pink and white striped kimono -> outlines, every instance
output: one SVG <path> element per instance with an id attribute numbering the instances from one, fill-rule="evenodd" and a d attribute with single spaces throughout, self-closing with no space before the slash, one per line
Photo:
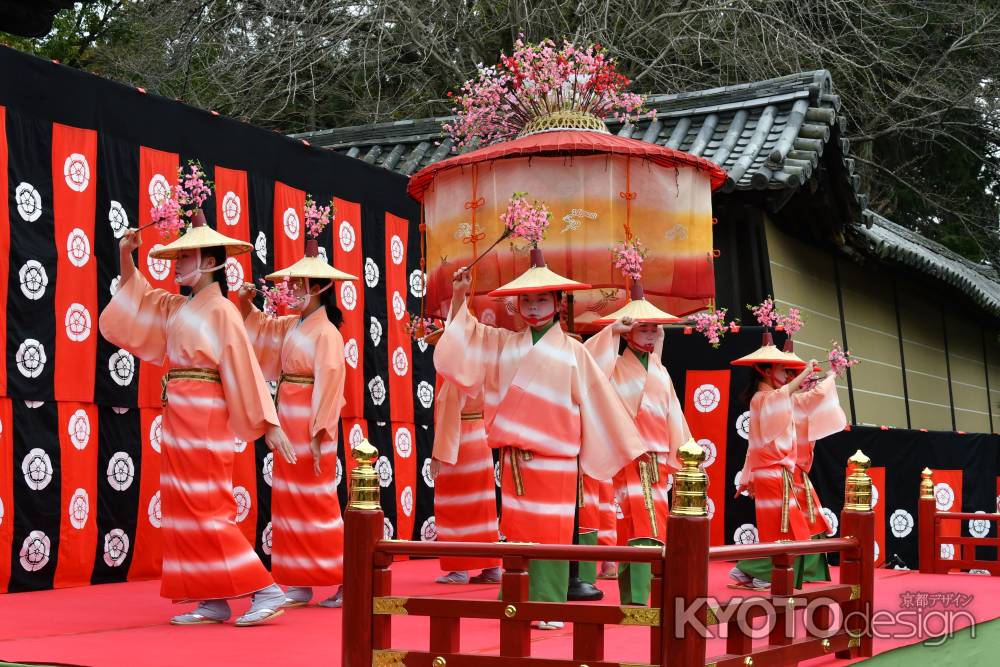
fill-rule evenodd
<path id="1" fill-rule="evenodd" d="M 817 440 L 842 431 L 847 426 L 847 418 L 840 404 L 834 375 L 825 378 L 809 391 L 793 394 L 793 411 L 796 434 L 796 467 L 793 480 L 796 500 L 799 507 L 804 507 L 811 534 L 816 535 L 829 532 L 831 528 L 821 510 L 822 504 L 808 476 L 813 463 L 815 444 Z"/>

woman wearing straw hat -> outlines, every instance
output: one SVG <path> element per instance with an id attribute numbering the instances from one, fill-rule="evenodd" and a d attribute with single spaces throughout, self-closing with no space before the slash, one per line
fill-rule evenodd
<path id="1" fill-rule="evenodd" d="M 465 269 L 456 272 L 453 296 L 461 305 L 436 346 L 434 357 L 436 370 L 468 396 L 483 390 L 488 445 L 501 450 L 502 533 L 509 541 L 560 544 L 572 543 L 578 487 L 578 470 L 603 481 L 644 452 L 642 441 L 607 379 L 581 343 L 568 336 L 555 320 L 560 292 L 590 287 L 549 271 L 537 246 L 530 251 L 531 267 L 518 278 L 492 292 L 489 296 L 517 296 L 519 312 L 528 325 L 526 331 L 514 332 L 483 325 L 470 314 L 465 301 L 471 282 Z M 565 602 L 568 594 L 569 563 L 533 561 L 530 567 L 530 600 Z M 541 629 L 562 628 L 562 622 L 539 622 Z"/>
<path id="2" fill-rule="evenodd" d="M 753 369 L 756 391 L 750 403 L 749 446 L 736 494 L 746 491 L 754 498 L 758 533 L 761 542 L 784 540 L 806 540 L 826 532 L 824 522 L 815 519 L 822 514 L 804 496 L 796 493 L 796 486 L 805 486 L 799 459 L 797 430 L 801 426 L 807 434 L 821 432 L 832 423 L 827 414 L 830 391 L 837 397 L 832 378 L 827 378 L 811 389 L 803 391 L 803 385 L 818 368 L 816 360 L 805 363 L 787 345 L 787 350 L 778 350 L 770 333 L 764 333 L 761 348 L 731 363 L 738 366 L 748 366 Z M 741 560 L 730 573 L 735 588 L 763 589 L 770 587 L 771 559 Z M 809 579 L 824 579 L 825 568 L 799 558 L 795 560 L 796 586 L 800 586 L 809 570 Z M 815 428 L 810 431 L 809 416 L 816 415 Z"/>
<path id="3" fill-rule="evenodd" d="M 131 254 L 141 243 L 137 230 L 129 230 L 120 242 L 121 281 L 117 292 L 100 317 L 100 331 L 107 340 L 156 365 L 169 360 L 171 368 L 164 377 L 163 433 L 161 447 L 161 491 L 163 563 L 160 595 L 178 601 L 200 601 L 197 610 L 174 617 L 171 622 L 180 625 L 219 623 L 230 618 L 229 599 L 253 594 L 252 608 L 235 623 L 240 626 L 256 625 L 280 615 L 284 597 L 235 522 L 236 504 L 233 495 L 234 438 L 252 442 L 264 434 L 269 445 L 294 463 L 294 455 L 280 427 L 272 401 L 235 306 L 225 297 L 226 285 L 223 270 L 226 258 L 251 250 L 250 245 L 215 232 L 206 225 L 200 209 L 194 213 L 192 227 L 177 240 L 150 253 L 151 258 L 175 260 L 176 282 L 192 291 L 190 298 L 153 288 L 136 269 Z"/>
<path id="4" fill-rule="evenodd" d="M 336 488 L 337 451 L 340 414 L 344 401 L 345 366 L 344 343 L 338 328 L 343 319 L 331 288 L 335 281 L 357 280 L 354 276 L 334 268 L 319 256 L 317 239 L 307 239 L 305 257 L 290 266 L 266 277 L 271 281 L 288 281 L 294 300 L 290 307 L 299 313 L 281 317 L 268 317 L 254 307 L 250 299 L 255 288 L 245 284 L 239 292 L 241 312 L 245 315 L 247 332 L 266 378 L 278 381 L 277 403 L 280 422 L 300 460 L 311 453 L 312 465 L 290 465 L 283 461 L 275 460 L 272 487 L 272 573 L 276 582 L 290 587 L 286 592 L 285 607 L 305 606 L 312 599 L 314 586 L 335 586 L 343 583 L 343 524 Z M 342 606 L 342 589 L 319 605 L 326 607 Z"/>
<path id="5" fill-rule="evenodd" d="M 622 514 L 618 524 L 619 540 L 633 546 L 663 546 L 665 539 L 668 512 L 668 476 L 679 467 L 676 451 L 692 437 L 670 377 L 660 358 L 663 336 L 662 325 L 677 322 L 678 318 L 658 308 L 645 299 L 638 272 L 633 273 L 629 304 L 596 322 L 608 325 L 586 343 L 586 347 L 609 378 L 643 439 L 645 453 L 620 471 L 613 479 Z M 623 563 L 619 572 L 618 581 L 622 604 L 648 604 L 651 588 L 651 567 L 647 564 Z M 626 349 L 620 353 L 620 338 L 625 339 Z"/>

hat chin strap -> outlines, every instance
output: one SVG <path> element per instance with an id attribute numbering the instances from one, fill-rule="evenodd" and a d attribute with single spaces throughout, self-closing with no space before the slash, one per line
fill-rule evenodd
<path id="1" fill-rule="evenodd" d="M 199 247 L 198 252 L 198 266 L 188 273 L 175 275 L 175 283 L 182 284 L 188 279 L 194 276 L 207 273 L 212 273 L 226 268 L 225 262 L 211 269 L 202 269 L 200 265 L 202 257 L 201 256 L 201 250 Z"/>

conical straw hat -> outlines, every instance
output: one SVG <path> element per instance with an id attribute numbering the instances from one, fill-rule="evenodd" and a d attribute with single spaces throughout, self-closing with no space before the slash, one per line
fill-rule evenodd
<path id="1" fill-rule="evenodd" d="M 188 231 L 177 239 L 167 245 L 150 252 L 149 256 L 155 259 L 162 259 L 175 260 L 182 251 L 216 247 L 225 247 L 228 256 L 237 256 L 251 251 L 254 247 L 249 243 L 228 237 L 214 230 L 207 225 L 203 212 L 199 209 L 195 213 L 192 219 L 192 224 Z"/>
<path id="2" fill-rule="evenodd" d="M 541 250 L 534 247 L 531 251 L 531 267 L 515 279 L 489 293 L 490 297 L 510 296 L 531 293 L 539 293 L 555 291 L 570 291 L 586 289 L 590 289 L 591 285 L 574 281 L 559 275 L 548 269 L 545 265 Z"/>
<path id="3" fill-rule="evenodd" d="M 344 272 L 332 266 L 320 257 L 318 251 L 318 241 L 309 238 L 306 243 L 306 256 L 289 266 L 266 276 L 267 280 L 280 280 L 286 278 L 298 278 L 327 279 L 333 281 L 344 281 L 357 280 L 356 276 Z"/>
<path id="4" fill-rule="evenodd" d="M 607 325 L 623 318 L 628 317 L 639 323 L 667 324 L 680 322 L 682 319 L 658 308 L 644 298 L 644 293 L 640 283 L 636 280 L 632 285 L 630 293 L 631 300 L 624 306 L 616 311 L 595 321 L 595 325 Z"/>
<path id="5" fill-rule="evenodd" d="M 793 353 L 780 350 L 774 345 L 771 333 L 763 334 L 762 347 L 750 354 L 732 361 L 731 364 L 735 366 L 753 366 L 759 364 L 779 364 L 793 368 L 802 368 L 806 367 L 806 362 Z"/>

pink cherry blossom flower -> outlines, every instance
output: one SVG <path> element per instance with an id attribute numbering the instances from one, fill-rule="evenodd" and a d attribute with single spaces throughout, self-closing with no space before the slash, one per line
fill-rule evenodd
<path id="1" fill-rule="evenodd" d="M 715 311 L 697 313 L 689 318 L 689 322 L 693 325 L 695 330 L 702 334 L 706 337 L 713 348 L 719 348 L 721 339 L 732 326 L 725 321 L 727 309 L 723 308 Z"/>
<path id="2" fill-rule="evenodd" d="M 626 277 L 636 281 L 640 280 L 642 275 L 642 267 L 647 251 L 637 237 L 635 239 L 618 244 L 613 248 L 614 266 Z"/>
<path id="3" fill-rule="evenodd" d="M 529 203 L 526 192 L 515 192 L 509 201 L 507 209 L 499 218 L 510 233 L 523 239 L 535 248 L 543 238 L 551 220 L 551 213 L 545 204 L 536 200 Z"/>
<path id="4" fill-rule="evenodd" d="M 757 321 L 762 326 L 770 328 L 774 327 L 778 324 L 780 315 L 776 308 L 772 298 L 769 297 L 760 304 L 756 306 L 750 305 L 746 306 L 748 310 L 751 310 Z"/>
<path id="5" fill-rule="evenodd" d="M 293 294 L 289 284 L 289 279 L 285 278 L 277 282 L 272 286 L 268 286 L 262 278 L 260 281 L 261 287 L 257 290 L 263 295 L 264 301 L 264 313 L 269 316 L 274 317 L 280 313 L 282 308 L 289 306 L 297 302 L 298 298 Z"/>
<path id="6" fill-rule="evenodd" d="M 304 215 L 307 238 L 313 239 L 317 239 L 325 227 L 330 224 L 335 211 L 332 205 L 328 206 L 318 206 L 311 197 L 306 197 Z"/>

